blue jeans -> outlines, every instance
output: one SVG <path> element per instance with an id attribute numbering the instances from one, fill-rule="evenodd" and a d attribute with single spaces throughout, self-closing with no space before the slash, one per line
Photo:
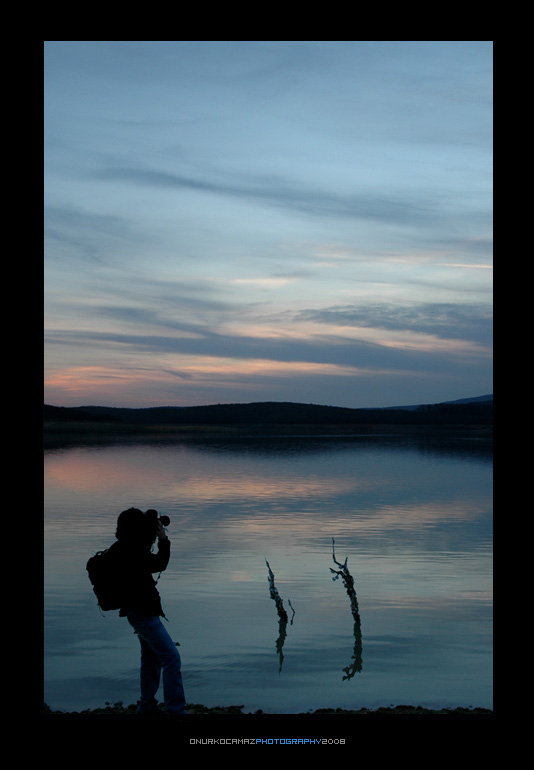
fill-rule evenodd
<path id="1" fill-rule="evenodd" d="M 161 673 L 163 673 L 163 686 L 164 700 L 167 713 L 180 714 L 185 714 L 185 698 L 181 673 L 181 659 L 176 646 L 161 621 L 160 617 L 154 616 L 141 616 L 129 611 L 127 618 L 139 639 L 141 647 L 141 668 L 140 675 L 141 697 L 138 709 L 139 713 L 148 713 L 157 709 L 156 693 L 159 687 Z"/>

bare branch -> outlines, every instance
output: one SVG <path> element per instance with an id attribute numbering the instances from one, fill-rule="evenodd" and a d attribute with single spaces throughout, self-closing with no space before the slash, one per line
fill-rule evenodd
<path id="1" fill-rule="evenodd" d="M 352 657 L 354 662 L 349 666 L 344 669 L 346 676 L 342 677 L 345 680 L 351 679 L 355 673 L 361 671 L 362 667 L 362 647 L 361 624 L 358 603 L 354 584 L 354 580 L 348 569 L 348 556 L 342 564 L 335 559 L 335 541 L 332 537 L 333 555 L 333 562 L 342 569 L 339 570 L 329 569 L 334 576 L 332 580 L 336 580 L 341 577 L 350 600 L 351 607 L 351 611 L 354 621 L 354 636 L 355 640 L 354 649 Z"/>
<path id="2" fill-rule="evenodd" d="M 286 628 L 288 620 L 288 616 L 283 604 L 283 602 L 274 583 L 274 575 L 267 560 L 265 561 L 268 568 L 270 593 L 271 597 L 275 602 L 279 618 L 279 635 L 275 645 L 279 656 L 279 673 L 281 673 L 284 658 L 283 653 L 283 647 L 286 636 L 287 635 Z M 288 600 L 289 605 L 293 609 L 291 605 L 290 601 Z M 293 610 L 293 617 L 296 612 Z M 293 619 L 292 617 L 291 622 L 292 624 Z"/>
<path id="3" fill-rule="evenodd" d="M 287 622 L 288 616 L 286 611 L 283 605 L 283 602 L 276 588 L 274 581 L 274 575 L 266 559 L 267 568 L 268 566 L 270 593 L 271 597 L 275 602 L 277 609 L 278 614 L 281 620 Z"/>

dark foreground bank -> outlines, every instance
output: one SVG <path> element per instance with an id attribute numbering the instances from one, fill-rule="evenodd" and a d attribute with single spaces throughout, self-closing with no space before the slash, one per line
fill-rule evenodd
<path id="1" fill-rule="evenodd" d="M 244 713 L 244 706 L 239 705 L 207 707 L 201 704 L 187 704 L 187 712 L 189 716 L 225 716 L 260 717 L 266 719 L 273 717 L 289 718 L 298 717 L 330 717 L 334 716 L 353 717 L 433 716 L 482 718 L 486 719 L 494 717 L 493 710 L 483 708 L 461 707 L 452 708 L 430 709 L 419 706 L 401 705 L 373 709 L 363 708 L 352 710 L 337 708 L 327 708 L 291 715 L 279 715 L 265 714 L 261 711 Z M 145 721 L 146 716 L 138 717 L 136 704 L 125 706 L 121 703 L 115 703 L 99 708 L 68 712 L 50 709 L 45 703 L 43 716 L 57 719 L 77 717 L 136 717 Z M 167 717 L 163 709 L 153 718 L 160 719 Z"/>

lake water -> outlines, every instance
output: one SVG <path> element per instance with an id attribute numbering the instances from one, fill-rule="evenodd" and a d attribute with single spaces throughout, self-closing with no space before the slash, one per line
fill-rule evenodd
<path id="1" fill-rule="evenodd" d="M 492 453 L 486 441 L 466 436 L 434 439 L 407 435 L 401 436 L 238 440 L 141 441 L 55 448 L 45 450 L 44 573 L 44 699 L 53 709 L 78 710 L 102 706 L 107 702 L 135 703 L 138 697 L 139 645 L 126 619 L 99 610 L 84 566 L 91 554 L 113 543 L 117 514 L 129 507 L 155 508 L 170 517 L 171 562 L 158 583 L 172 638 L 180 644 L 187 702 L 214 706 L 243 705 L 246 712 L 289 714 L 330 707 L 353 708 L 407 704 L 434 707 L 492 707 Z M 346 565 L 353 579 L 359 617 L 356 622 L 343 578 L 334 579 L 333 539 L 337 563 Z M 289 618 L 282 625 L 270 591 L 268 563 Z"/>

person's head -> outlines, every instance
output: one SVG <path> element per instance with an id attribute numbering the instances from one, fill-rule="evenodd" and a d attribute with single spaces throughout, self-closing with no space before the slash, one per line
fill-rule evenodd
<path id="1" fill-rule="evenodd" d="M 158 515 L 156 511 L 151 509 L 145 512 L 133 507 L 121 512 L 118 518 L 115 536 L 121 542 L 133 545 L 150 547 L 155 541 L 157 533 L 158 519 Z"/>

